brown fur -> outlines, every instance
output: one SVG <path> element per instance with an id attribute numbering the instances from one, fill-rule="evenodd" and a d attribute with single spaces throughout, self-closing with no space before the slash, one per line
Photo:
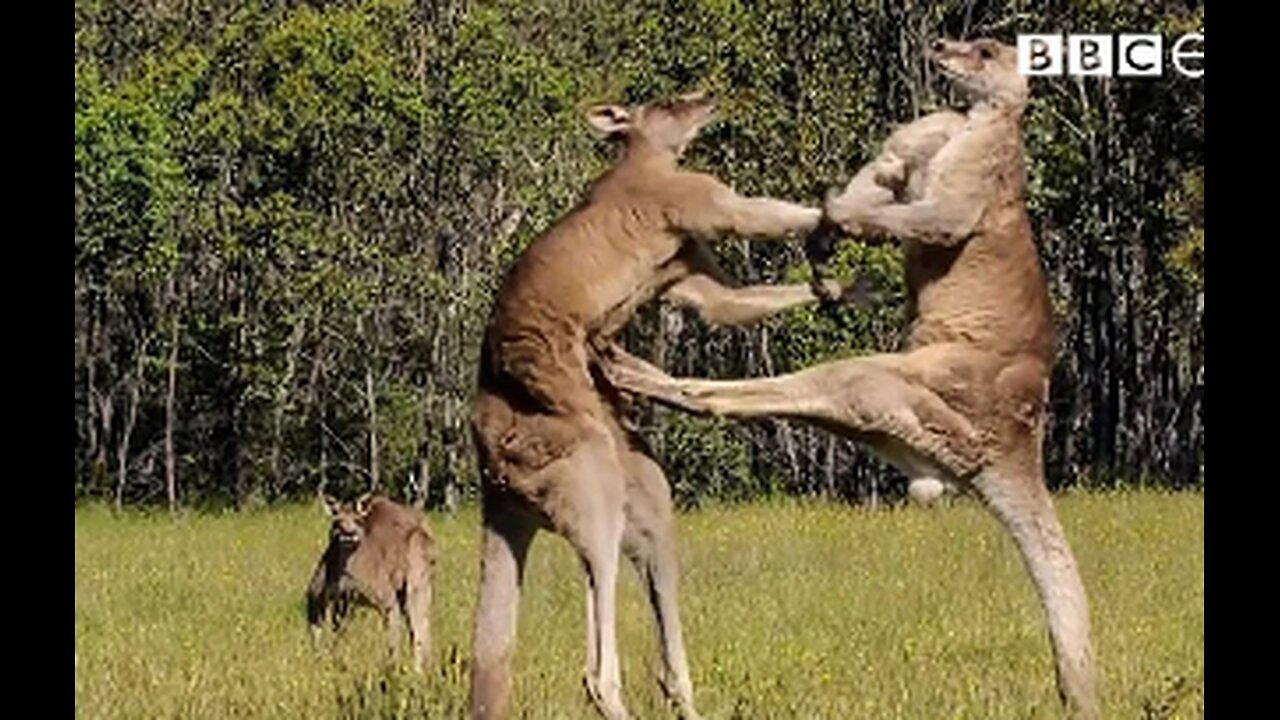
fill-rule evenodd
<path id="1" fill-rule="evenodd" d="M 1020 122 L 1027 95 L 1026 81 L 1016 71 L 1014 48 L 986 40 L 970 43 L 938 42 L 933 57 L 961 85 L 976 93 L 977 102 L 958 126 L 952 116 L 930 116 L 941 132 L 928 135 L 946 141 L 906 169 L 880 158 L 825 209 L 833 222 L 857 232 L 896 238 L 902 242 L 914 321 L 904 351 L 828 363 L 782 377 L 740 381 L 675 380 L 644 362 L 619 353 L 607 372 L 615 385 L 694 411 L 736 417 L 784 416 L 813 422 L 858 441 L 917 480 L 938 478 L 975 489 L 1014 537 L 1045 608 L 1061 694 L 1071 708 L 1089 718 L 1098 716 L 1085 591 L 1044 483 L 1042 451 L 1053 350 L 1053 333 L 1046 284 L 1040 269 L 1024 204 L 1025 179 Z M 901 183 L 897 194 L 874 180 L 877 174 L 888 184 Z"/>
<path id="2" fill-rule="evenodd" d="M 660 637 L 664 687 L 683 715 L 696 717 L 676 602 L 677 574 L 670 492 L 665 476 L 637 439 L 623 428 L 610 401 L 603 397 L 592 373 L 593 353 L 607 345 L 640 304 L 665 293 L 670 300 L 695 307 L 715 323 L 749 321 L 816 298 L 806 286 L 729 288 L 721 277 L 705 244 L 733 233 L 753 237 L 780 237 L 813 229 L 821 211 L 771 199 L 742 197 L 710 175 L 688 171 L 677 165 L 685 146 L 712 114 L 709 98 L 687 96 L 637 107 L 604 106 L 591 109 L 588 120 L 604 134 L 626 141 L 622 160 L 594 183 L 586 200 L 531 245 L 518 260 L 498 294 L 484 339 L 472 425 L 481 464 L 485 531 L 481 586 L 475 629 L 471 711 L 477 717 L 504 716 L 510 693 L 509 661 L 514 648 L 517 604 L 526 550 L 537 528 L 553 529 L 575 545 L 587 576 L 587 688 L 596 707 L 608 718 L 625 718 L 614 633 L 614 589 L 619 548 L 626 552 L 646 583 Z"/>
<path id="3" fill-rule="evenodd" d="M 331 518 L 330 541 L 316 567 L 306 593 L 308 621 L 314 633 L 318 634 L 326 615 L 331 612 L 335 630 L 339 627 L 352 601 L 373 607 L 382 614 L 388 627 L 390 646 L 393 655 L 397 649 L 403 622 L 407 624 L 411 638 L 415 668 L 421 670 L 427 662 L 430 650 L 430 611 L 436 554 L 435 545 L 424 516 L 419 510 L 400 505 L 384 497 L 365 496 L 355 503 L 340 503 L 326 496 L 325 505 Z"/>
<path id="4" fill-rule="evenodd" d="M 863 191 L 875 194 L 871 204 L 889 202 L 891 198 L 899 202 L 921 199 L 927 184 L 930 161 L 964 126 L 967 118 L 961 113 L 949 109 L 935 112 L 896 128 L 883 145 L 880 155 L 859 172 L 846 188 L 845 193 L 828 200 L 828 214 L 837 217 L 842 216 L 841 207 L 854 207 L 868 201 L 859 196 L 859 189 L 865 187 Z M 881 190 L 888 190 L 891 194 L 879 195 Z"/>
<path id="5" fill-rule="evenodd" d="M 831 288 L 826 264 L 842 231 L 855 235 L 865 234 L 865 230 L 847 216 L 861 207 L 872 207 L 893 202 L 907 202 L 921 200 L 927 185 L 929 163 L 942 147 L 965 126 L 965 115 L 952 110 L 941 110 L 898 127 L 883 144 L 879 155 L 861 169 L 839 193 L 833 193 L 828 199 L 823 219 L 817 229 L 806 238 L 806 249 L 812 267 L 813 287 L 815 293 L 827 300 L 837 300 L 841 293 Z M 832 218 L 844 218 L 841 224 Z"/>

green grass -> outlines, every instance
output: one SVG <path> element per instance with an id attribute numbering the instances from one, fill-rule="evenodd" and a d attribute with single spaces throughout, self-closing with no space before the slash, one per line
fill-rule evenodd
<path id="1" fill-rule="evenodd" d="M 1034 718 L 1059 716 L 1049 650 L 1039 606 L 1011 542 L 982 508 L 962 500 L 948 508 L 873 511 L 819 503 L 776 503 L 704 510 L 681 516 L 682 606 L 698 705 L 707 718 Z M 466 707 L 468 649 L 477 578 L 477 514 L 430 518 L 443 549 L 436 598 L 434 663 L 425 679 L 385 660 L 382 627 L 372 612 L 360 612 L 344 634 L 316 650 L 307 641 L 301 594 L 325 537 L 326 522 L 315 506 L 219 516 L 116 516 L 101 507 L 75 511 L 75 712 L 78 717 L 463 717 Z M 1204 676 L 1204 495 L 1144 491 L 1059 496 L 1057 504 L 1090 595 L 1100 690 L 1107 718 L 1203 718 Z M 542 533 L 530 553 L 515 666 L 515 717 L 591 718 L 580 681 L 583 662 L 583 581 L 566 542 Z M 637 717 L 668 717 L 655 682 L 656 642 L 638 583 L 628 570 L 620 587 L 619 632 L 627 703 Z"/>

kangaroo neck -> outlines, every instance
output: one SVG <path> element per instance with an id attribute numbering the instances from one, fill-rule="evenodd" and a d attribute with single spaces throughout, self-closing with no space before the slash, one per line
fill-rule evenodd
<path id="1" fill-rule="evenodd" d="M 628 164 L 641 165 L 658 169 L 674 169 L 679 160 L 679 155 L 669 149 L 656 146 L 641 136 L 637 136 L 631 139 L 624 152 L 623 162 Z"/>
<path id="2" fill-rule="evenodd" d="M 968 118 L 972 121 L 980 123 L 1008 122 L 1014 124 L 1019 123 L 1026 104 L 1012 102 L 1002 99 L 993 97 L 980 100 L 971 107 L 968 113 Z"/>

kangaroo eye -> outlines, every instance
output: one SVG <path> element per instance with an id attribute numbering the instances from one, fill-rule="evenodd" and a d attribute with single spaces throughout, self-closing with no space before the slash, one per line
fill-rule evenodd
<path id="1" fill-rule="evenodd" d="M 989 60 L 994 58 L 994 53 L 990 47 L 983 47 L 979 48 L 979 54 L 981 58 L 985 60 Z"/>

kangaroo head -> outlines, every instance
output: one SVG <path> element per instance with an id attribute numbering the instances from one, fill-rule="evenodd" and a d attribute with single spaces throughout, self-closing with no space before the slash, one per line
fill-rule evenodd
<path id="1" fill-rule="evenodd" d="M 716 109 L 713 95 L 698 92 L 662 99 L 636 106 L 598 105 L 587 110 L 587 120 L 594 129 L 606 137 L 625 140 L 629 147 L 644 146 L 650 149 L 680 157 L 689 143 L 712 118 Z"/>
<path id="2" fill-rule="evenodd" d="M 365 521 L 370 510 L 372 496 L 366 493 L 353 503 L 339 501 L 331 496 L 325 495 L 323 499 L 326 511 L 331 520 L 330 531 L 330 541 L 349 548 L 359 545 L 366 533 Z"/>
<path id="3" fill-rule="evenodd" d="M 1017 54 L 1015 48 L 991 39 L 981 39 L 970 42 L 963 42 L 939 39 L 932 44 L 929 55 L 945 74 L 980 101 L 993 101 L 997 103 L 1019 108 L 1025 105 L 1029 91 L 1027 80 L 1017 69 Z"/>

